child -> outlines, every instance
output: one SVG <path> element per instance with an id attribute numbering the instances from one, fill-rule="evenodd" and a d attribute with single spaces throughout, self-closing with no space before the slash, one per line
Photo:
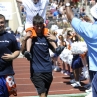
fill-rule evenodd
<path id="1" fill-rule="evenodd" d="M 27 35 L 25 37 L 26 41 L 27 39 L 26 44 L 26 49 L 28 50 L 24 52 L 24 56 L 29 60 L 33 59 L 32 58 L 32 56 L 30 52 L 31 46 L 32 45 L 32 41 L 33 37 L 37 37 L 37 35 L 34 28 L 35 25 L 33 21 L 33 27 L 26 29 Z M 64 47 L 57 47 L 56 43 L 52 41 L 49 41 L 50 43 L 53 47 L 56 54 L 58 55 L 63 51 Z M 49 32 L 48 28 L 45 28 L 45 25 L 44 28 L 43 35 L 46 36 Z M 37 13 L 37 15 L 38 15 L 38 14 Z"/>

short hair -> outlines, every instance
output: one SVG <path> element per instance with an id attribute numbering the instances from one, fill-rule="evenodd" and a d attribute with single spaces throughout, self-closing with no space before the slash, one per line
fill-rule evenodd
<path id="1" fill-rule="evenodd" d="M 5 16 L 1 14 L 0 15 L 0 19 L 4 18 L 5 21 Z"/>
<path id="2" fill-rule="evenodd" d="M 33 17 L 33 25 L 43 24 L 44 23 L 44 19 L 38 14 L 37 15 Z"/>

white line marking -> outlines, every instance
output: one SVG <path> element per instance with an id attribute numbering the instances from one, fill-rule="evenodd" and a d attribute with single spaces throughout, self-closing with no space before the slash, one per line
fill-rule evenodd
<path id="1" fill-rule="evenodd" d="M 18 83 L 16 84 L 20 86 L 21 85 L 27 86 L 28 85 L 33 85 L 33 83 L 29 84 L 18 84 Z M 63 84 L 63 82 L 52 82 L 52 84 L 59 84 L 57 83 Z"/>
<path id="2" fill-rule="evenodd" d="M 21 78 L 23 77 L 19 78 L 15 77 L 15 79 L 28 79 L 29 77 L 28 75 L 28 78 Z M 54 77 L 53 75 L 53 78 L 61 78 L 65 76 L 58 76 Z M 23 75 L 21 74 L 16 74 L 16 76 L 19 75 Z M 25 73 L 26 74 L 31 74 L 29 73 Z M 24 73 L 23 73 L 23 74 L 24 74 Z"/>
<path id="3" fill-rule="evenodd" d="M 61 90 L 49 91 L 50 92 L 57 92 L 55 91 L 59 92 L 68 91 L 73 91 L 75 89 L 71 89 L 67 90 Z M 21 94 L 24 93 L 22 94 L 27 93 L 38 93 L 36 92 L 18 92 L 18 94 Z"/>

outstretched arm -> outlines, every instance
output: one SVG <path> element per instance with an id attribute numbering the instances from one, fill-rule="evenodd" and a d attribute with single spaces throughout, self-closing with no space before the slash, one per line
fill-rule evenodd
<path id="1" fill-rule="evenodd" d="M 71 6 L 66 6 L 66 4 L 70 3 L 70 0 L 65 0 L 66 12 L 67 17 L 70 22 L 71 22 L 74 17 L 74 15 L 71 9 Z"/>

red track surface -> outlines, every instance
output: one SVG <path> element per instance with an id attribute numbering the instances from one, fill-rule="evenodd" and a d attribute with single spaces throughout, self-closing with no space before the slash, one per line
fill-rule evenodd
<path id="1" fill-rule="evenodd" d="M 28 61 L 24 58 L 18 58 L 16 59 L 15 59 L 13 65 L 15 73 L 15 80 L 17 85 L 18 97 L 21 96 L 37 96 L 37 93 L 32 82 L 30 80 L 30 72 L 29 68 L 30 64 L 29 66 L 29 61 Z M 75 89 L 69 84 L 70 78 L 69 76 L 64 75 L 59 72 L 53 72 L 53 76 L 54 78 L 50 88 L 49 95 L 62 94 L 71 94 L 80 93 L 84 93 L 84 88 L 82 87 L 79 89 Z M 89 82 L 88 81 L 88 80 L 84 81 L 83 80 L 82 85 L 83 85 Z M 13 97 L 12 95 L 11 97 Z"/>

